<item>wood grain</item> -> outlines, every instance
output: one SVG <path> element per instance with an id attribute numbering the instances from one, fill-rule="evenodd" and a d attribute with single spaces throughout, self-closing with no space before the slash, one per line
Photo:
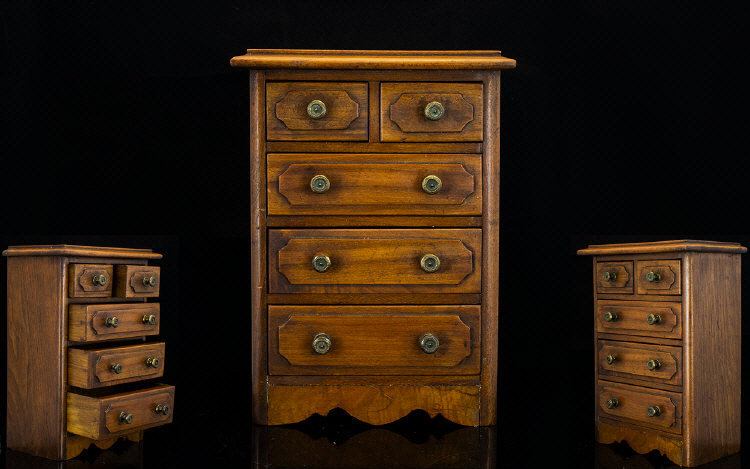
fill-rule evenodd
<path id="1" fill-rule="evenodd" d="M 116 265 L 115 270 L 114 295 L 121 298 L 139 298 L 158 297 L 160 290 L 160 267 L 156 266 Z M 143 278 L 155 278 L 155 285 L 144 285 Z"/>
<path id="2" fill-rule="evenodd" d="M 3 255 L 8 257 L 19 256 L 58 256 L 107 258 L 128 259 L 161 259 L 162 255 L 154 252 L 150 249 L 139 249 L 112 247 L 81 246 L 60 244 L 61 245 L 39 245 L 11 246 L 3 252 Z"/>
<path id="3" fill-rule="evenodd" d="M 371 154 L 384 153 L 423 154 L 481 154 L 483 147 L 482 142 L 380 142 L 378 130 L 380 126 L 377 112 L 370 120 L 371 128 L 374 128 L 374 141 L 366 142 L 298 142 L 278 141 L 266 142 L 266 148 L 269 153 L 356 153 Z M 377 100 L 375 105 L 379 106 Z"/>
<path id="4" fill-rule="evenodd" d="M 673 252 L 709 252 L 746 253 L 748 249 L 738 243 L 695 240 L 671 240 L 669 241 L 599 245 L 590 245 L 588 248 L 577 251 L 579 255 L 587 255 L 608 256 L 622 254 L 672 253 Z"/>
<path id="5" fill-rule="evenodd" d="M 600 300 L 597 303 L 596 319 L 596 330 L 601 333 L 607 333 L 624 334 L 634 336 L 643 336 L 682 339 L 682 308 L 681 303 L 660 303 L 636 301 L 622 301 Z M 659 321 L 649 325 L 648 319 L 651 314 L 658 316 Z M 613 319 L 607 322 L 607 316 Z"/>
<path id="6" fill-rule="evenodd" d="M 598 262 L 596 265 L 596 274 L 597 284 L 596 288 L 598 293 L 617 293 L 624 294 L 633 293 L 634 278 L 633 273 L 633 261 L 628 262 Z M 604 279 L 607 273 L 616 275 L 614 281 Z"/>
<path id="7" fill-rule="evenodd" d="M 684 465 L 683 454 L 683 439 L 675 435 L 671 435 L 642 427 L 604 418 L 600 418 L 597 425 L 597 433 L 596 440 L 600 443 L 626 442 L 636 452 L 643 454 L 656 450 L 677 464 Z"/>
<path id="8" fill-rule="evenodd" d="M 654 260 L 652 261 L 636 261 L 636 267 L 637 289 L 638 294 L 681 295 L 681 260 Z M 651 282 L 647 281 L 647 275 L 652 272 L 658 275 L 658 280 Z"/>
<path id="9" fill-rule="evenodd" d="M 668 384 L 681 387 L 683 377 L 682 348 L 647 344 L 636 344 L 625 342 L 599 340 L 598 360 L 600 377 L 611 379 L 617 377 L 636 379 L 649 382 L 656 386 L 660 384 Z M 648 370 L 647 363 L 651 359 L 659 360 L 660 366 L 653 370 Z M 615 358 L 614 363 L 608 364 L 605 358 L 609 355 Z"/>
<path id="10" fill-rule="evenodd" d="M 481 304 L 481 294 L 433 293 L 327 293 L 323 295 L 314 293 L 267 294 L 267 304 L 307 304 L 311 305 L 318 304 L 352 304 L 373 305 L 396 304 L 423 304 L 430 305 L 453 304 Z"/>
<path id="11" fill-rule="evenodd" d="M 68 384 L 79 388 L 90 389 L 160 377 L 164 374 L 165 360 L 165 346 L 163 342 L 113 347 L 98 349 L 83 349 L 72 347 L 68 349 Z M 148 366 L 146 360 L 150 358 L 156 358 L 159 362 L 157 367 Z M 110 368 L 115 365 L 122 365 L 122 371 L 118 374 Z"/>
<path id="12" fill-rule="evenodd" d="M 615 384 L 604 381 L 599 381 L 598 402 L 598 411 L 600 415 L 605 415 L 611 418 L 629 420 L 643 426 L 656 428 L 676 434 L 682 433 L 682 399 L 681 394 L 622 384 Z M 655 405 L 660 409 L 660 414 L 649 417 L 646 409 Z M 616 398 L 619 404 L 611 409 L 607 407 L 606 402 Z"/>
<path id="13" fill-rule="evenodd" d="M 149 336 L 159 334 L 160 324 L 160 307 L 159 303 L 133 304 L 71 304 L 68 308 L 68 340 L 72 342 L 96 342 L 108 340 Z M 155 316 L 155 324 L 144 324 L 143 316 Z M 117 327 L 107 326 L 107 319 L 117 318 L 118 322 Z"/>
<path id="14" fill-rule="evenodd" d="M 447 228 L 471 227 L 482 228 L 482 217 L 444 216 L 371 216 L 349 215 L 330 215 L 323 217 L 312 215 L 280 216 L 268 216 L 266 225 L 270 228 L 277 227 L 281 228 L 310 227 L 314 228 L 357 227 L 369 228 L 376 227 L 412 227 Z"/>
<path id="15" fill-rule="evenodd" d="M 113 284 L 113 266 L 105 264 L 69 264 L 68 267 L 68 293 L 71 298 L 83 297 L 108 297 L 112 296 Z M 94 276 L 100 276 L 105 275 L 105 283 L 102 285 L 94 284 L 93 281 Z"/>

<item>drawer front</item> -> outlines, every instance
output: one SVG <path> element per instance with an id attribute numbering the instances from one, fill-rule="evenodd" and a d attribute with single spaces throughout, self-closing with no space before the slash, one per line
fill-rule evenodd
<path id="1" fill-rule="evenodd" d="M 406 215 L 410 214 L 431 215 L 482 215 L 482 188 L 481 155 L 453 155 L 437 154 L 429 155 L 325 154 L 269 154 L 267 162 L 268 178 L 268 207 L 270 215 Z"/>
<path id="2" fill-rule="evenodd" d="M 85 396 L 71 392 L 67 393 L 67 430 L 71 433 L 86 437 L 95 440 L 111 439 L 132 432 L 170 423 L 173 417 L 174 401 L 174 386 L 159 385 L 152 388 L 102 397 Z"/>
<path id="3" fill-rule="evenodd" d="M 122 298 L 155 297 L 159 296 L 160 282 L 160 268 L 155 266 L 121 265 L 117 265 L 115 269 L 116 280 L 115 281 L 115 296 Z"/>
<path id="4" fill-rule="evenodd" d="M 673 260 L 657 260 L 637 261 L 636 266 L 637 288 L 638 294 L 671 295 L 681 295 L 681 262 L 678 258 Z"/>
<path id="5" fill-rule="evenodd" d="M 457 229 L 327 230 L 302 229 L 298 230 L 269 230 L 269 293 L 363 293 L 402 292 L 480 293 L 481 288 L 481 229 Z"/>
<path id="6" fill-rule="evenodd" d="M 104 264 L 70 264 L 68 267 L 68 284 L 69 296 L 75 298 L 102 297 L 108 297 L 112 296 L 113 284 L 113 266 Z"/>
<path id="7" fill-rule="evenodd" d="M 598 381 L 598 411 L 599 415 L 626 421 L 640 425 L 667 431 L 678 434 L 682 433 L 682 401 L 681 394 L 628 385 L 610 383 L 603 381 Z"/>
<path id="8" fill-rule="evenodd" d="M 153 343 L 140 345 L 116 347 L 100 349 L 81 349 L 72 347 L 68 349 L 68 384 L 74 386 L 86 389 L 90 389 L 159 377 L 163 375 L 164 367 L 165 348 L 164 343 Z"/>
<path id="9" fill-rule="evenodd" d="M 636 344 L 625 342 L 598 340 L 598 366 L 600 376 L 611 376 L 637 379 L 652 382 L 679 386 L 682 385 L 682 369 L 681 364 L 682 348 L 658 345 Z"/>
<path id="10" fill-rule="evenodd" d="M 132 303 L 128 304 L 85 305 L 81 304 L 70 305 L 68 311 L 68 340 L 72 342 L 94 342 L 106 340 L 140 337 L 159 334 L 160 314 L 160 305 L 156 303 Z"/>
<path id="11" fill-rule="evenodd" d="M 598 262 L 596 265 L 596 277 L 597 293 L 633 294 L 634 290 L 633 265 L 633 261 L 627 261 L 623 262 Z"/>
<path id="12" fill-rule="evenodd" d="M 599 300 L 597 304 L 597 332 L 612 333 L 640 336 L 682 339 L 682 312 L 680 303 L 655 303 L 636 301 L 621 302 L 608 300 Z"/>
<path id="13" fill-rule="evenodd" d="M 480 323 L 480 306 L 269 306 L 269 369 L 271 374 L 288 375 L 465 375 L 479 373 Z"/>
<path id="14" fill-rule="evenodd" d="M 344 82 L 267 82 L 266 87 L 267 139 L 273 141 L 366 141 L 368 137 L 368 83 Z"/>
<path id="15" fill-rule="evenodd" d="M 481 83 L 381 83 L 381 142 L 398 142 L 483 141 L 483 87 Z"/>

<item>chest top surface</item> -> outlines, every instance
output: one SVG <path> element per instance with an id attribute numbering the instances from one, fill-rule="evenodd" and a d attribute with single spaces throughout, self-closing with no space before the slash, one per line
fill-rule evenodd
<path id="1" fill-rule="evenodd" d="M 590 245 L 585 249 L 578 250 L 578 255 L 607 255 L 630 254 L 664 253 L 671 252 L 713 252 L 736 253 L 745 253 L 748 249 L 738 243 L 730 242 L 722 242 L 698 240 L 671 240 L 667 241 L 597 245 Z"/>

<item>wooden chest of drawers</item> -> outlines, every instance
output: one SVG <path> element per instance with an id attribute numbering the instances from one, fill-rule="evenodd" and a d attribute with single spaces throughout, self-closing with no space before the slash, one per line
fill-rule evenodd
<path id="1" fill-rule="evenodd" d="M 624 440 L 637 452 L 659 451 L 678 464 L 692 467 L 740 451 L 741 274 L 740 255 L 747 249 L 735 243 L 683 240 L 663 242 L 589 246 L 578 254 L 594 256 L 596 415 L 597 441 L 605 444 Z"/>
<path id="2" fill-rule="evenodd" d="M 260 424 L 287 424 L 340 407 L 358 419 L 374 424 L 387 424 L 419 408 L 464 425 L 493 425 L 496 419 L 498 269 L 499 127 L 500 70 L 514 67 L 516 62 L 495 52 L 303 51 L 248 50 L 247 55 L 232 58 L 232 66 L 250 68 L 252 275 L 252 374 L 253 420 Z"/>
<path id="3" fill-rule="evenodd" d="M 7 448 L 61 461 L 74 457 L 92 444 L 102 448 L 110 447 L 119 437 L 140 441 L 144 429 L 171 422 L 174 403 L 174 387 L 145 381 L 162 377 L 165 365 L 165 343 L 155 341 L 146 342 L 146 338 L 158 335 L 161 319 L 159 303 L 147 303 L 147 298 L 159 296 L 160 268 L 147 265 L 149 260 L 161 259 L 161 255 L 148 250 L 57 245 L 53 246 L 13 246 L 4 251 L 8 265 L 8 299 Z"/>

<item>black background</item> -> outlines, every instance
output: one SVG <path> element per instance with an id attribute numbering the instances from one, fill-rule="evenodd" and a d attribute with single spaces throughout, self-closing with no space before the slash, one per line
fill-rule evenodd
<path id="1" fill-rule="evenodd" d="M 685 2 L 466 2 L 435 0 L 427 2 L 296 2 L 277 0 L 270 2 L 211 1 L 207 2 L 4 2 L 1 16 L 2 143 L 0 173 L 0 245 L 58 243 L 151 248 L 163 254 L 161 298 L 168 360 L 164 381 L 177 384 L 177 411 L 173 425 L 147 431 L 146 466 L 178 467 L 188 461 L 247 466 L 252 454 L 250 438 L 249 127 L 247 71 L 229 68 L 229 59 L 249 48 L 405 49 L 499 49 L 519 62 L 516 69 L 502 74 L 501 259 L 499 338 L 499 460 L 533 467 L 572 459 L 585 466 L 593 460 L 593 354 L 591 259 L 576 257 L 576 250 L 590 244 L 691 238 L 750 243 L 748 212 L 746 80 L 738 71 L 744 63 L 741 36 L 747 20 L 734 5 L 706 3 L 702 9 Z M 750 342 L 743 332 L 745 357 Z M 748 297 L 747 275 L 742 288 Z"/>

